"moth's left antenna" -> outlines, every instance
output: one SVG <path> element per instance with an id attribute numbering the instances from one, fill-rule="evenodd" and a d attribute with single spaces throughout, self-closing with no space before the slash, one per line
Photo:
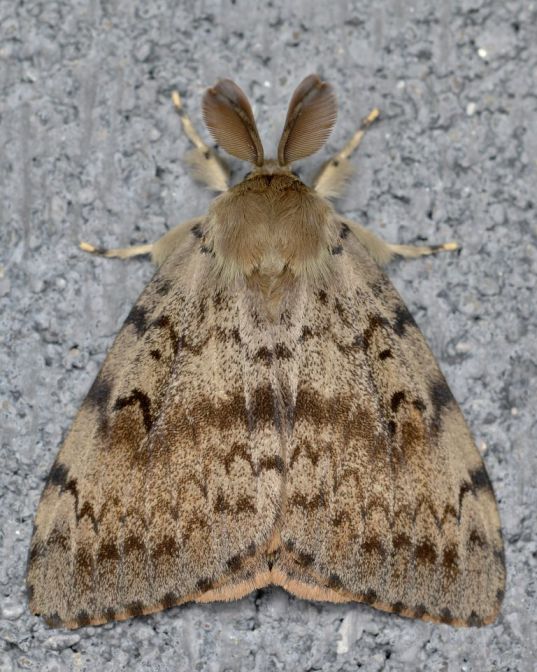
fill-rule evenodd
<path id="1" fill-rule="evenodd" d="M 215 86 L 207 90 L 204 96 L 202 105 L 204 122 L 215 140 L 226 152 L 238 158 L 260 166 L 264 164 L 264 152 L 250 104 L 244 92 L 230 79 L 219 80 Z"/>

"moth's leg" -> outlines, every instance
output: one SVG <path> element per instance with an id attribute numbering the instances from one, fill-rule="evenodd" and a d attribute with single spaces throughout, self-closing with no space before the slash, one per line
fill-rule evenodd
<path id="1" fill-rule="evenodd" d="M 96 247 L 90 243 L 82 241 L 78 244 L 80 249 L 88 253 L 109 258 L 116 258 L 125 259 L 138 256 L 147 256 L 151 255 L 154 243 L 137 245 L 123 248 L 112 248 Z"/>
<path id="2" fill-rule="evenodd" d="M 201 224 L 204 218 L 195 218 L 186 221 L 173 228 L 153 243 L 144 244 L 121 248 L 108 248 L 98 247 L 86 242 L 81 242 L 79 245 L 80 249 L 91 254 L 112 258 L 127 259 L 139 256 L 149 256 L 151 260 L 155 265 L 160 266 L 166 259 L 182 242 L 189 233 L 200 235 L 195 232 L 195 228 Z"/>
<path id="3" fill-rule="evenodd" d="M 431 255 L 441 252 L 450 252 L 459 250 L 460 246 L 454 240 L 446 243 L 429 246 L 421 246 L 392 244 L 387 244 L 387 245 L 393 256 L 400 256 L 406 258 L 414 258 Z"/>
<path id="4" fill-rule="evenodd" d="M 345 219 L 344 222 L 359 241 L 367 250 L 372 258 L 380 265 L 385 265 L 395 256 L 399 256 L 405 258 L 414 258 L 444 252 L 456 251 L 461 247 L 455 242 L 451 242 L 429 246 L 422 245 L 418 246 L 393 244 L 388 243 L 370 231 L 353 221 Z"/>
<path id="5" fill-rule="evenodd" d="M 367 116 L 363 118 L 359 128 L 343 148 L 324 164 L 315 178 L 313 184 L 313 188 L 322 196 L 326 198 L 335 198 L 343 194 L 348 178 L 352 175 L 354 168 L 348 159 L 358 147 L 364 136 L 366 131 L 373 122 L 378 119 L 380 112 L 379 108 L 374 108 Z"/>
<path id="6" fill-rule="evenodd" d="M 217 153 L 204 142 L 197 132 L 190 118 L 184 109 L 180 95 L 177 91 L 172 91 L 172 101 L 177 112 L 180 117 L 184 131 L 187 136 L 195 148 L 186 155 L 186 159 L 192 169 L 193 177 L 201 182 L 205 183 L 210 189 L 219 192 L 225 192 L 229 187 L 229 178 L 230 172 L 226 163 Z"/>

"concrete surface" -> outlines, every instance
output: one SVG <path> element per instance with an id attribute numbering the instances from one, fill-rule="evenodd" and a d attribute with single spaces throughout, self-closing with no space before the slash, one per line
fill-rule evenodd
<path id="1" fill-rule="evenodd" d="M 537 452 L 535 442 L 537 386 L 536 294 L 537 4 L 518 0 L 292 2 L 133 0 L 0 0 L 0 339 L 1 487 L 0 630 L 0 672 L 23 669 L 50 672 L 64 670 L 235 671 L 320 670 L 533 671 L 537 645 L 536 565 Z M 355 161 L 358 172 L 340 209 L 394 241 L 461 241 L 462 254 L 392 265 L 391 275 L 430 342 L 482 448 L 499 500 L 507 547 L 508 587 L 501 619 L 492 627 L 459 631 L 378 613 L 363 605 L 342 606 L 306 603 L 275 589 L 262 591 L 236 603 L 181 607 L 150 617 L 74 632 L 50 630 L 26 611 L 23 580 L 32 520 L 43 483 L 59 443 L 130 306 L 153 273 L 144 261 L 125 263 L 91 258 L 76 250 L 79 238 L 107 245 L 152 240 L 179 221 L 203 212 L 211 196 L 192 182 L 181 159 L 188 145 L 170 105 L 169 92 L 177 86 L 197 120 L 202 90 L 223 75 L 236 79 L 251 98 L 266 145 L 278 137 L 293 86 L 314 70 L 335 84 L 342 110 L 328 148 L 337 149 L 372 105 L 381 106 L 384 120 L 371 131 Z M 327 150 L 309 162 L 310 169 L 327 156 Z"/>

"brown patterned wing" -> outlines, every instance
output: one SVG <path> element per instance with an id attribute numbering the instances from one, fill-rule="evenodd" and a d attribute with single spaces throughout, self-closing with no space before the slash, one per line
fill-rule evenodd
<path id="1" fill-rule="evenodd" d="M 335 259 L 337 277 L 332 290 L 308 294 L 299 300 L 302 328 L 293 345 L 295 369 L 288 379 L 298 381 L 288 394 L 293 426 L 287 449 L 286 509 L 281 526 L 282 552 L 274 571 L 275 581 L 301 597 L 336 601 L 361 600 L 381 609 L 458 626 L 488 624 L 496 618 L 503 597 L 505 576 L 503 545 L 495 498 L 487 473 L 460 411 L 420 331 L 388 279 L 344 228 Z"/>
<path id="2" fill-rule="evenodd" d="M 28 568 L 30 608 L 54 626 L 78 627 L 148 613 L 189 600 L 240 597 L 267 579 L 267 565 L 258 550 L 268 541 L 279 509 L 282 484 L 281 442 L 275 428 L 275 406 L 268 369 L 248 353 L 263 351 L 265 334 L 255 325 L 256 311 L 249 293 L 217 290 L 210 280 L 211 256 L 201 244 L 199 226 L 183 248 L 168 259 L 144 291 L 128 317 L 77 416 L 48 477 L 36 517 Z"/>

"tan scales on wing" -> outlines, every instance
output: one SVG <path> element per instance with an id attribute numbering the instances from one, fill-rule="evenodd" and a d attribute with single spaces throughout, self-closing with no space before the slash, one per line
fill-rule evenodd
<path id="1" fill-rule="evenodd" d="M 376 267 L 358 241 L 351 236 L 342 241 L 343 253 L 337 257 L 338 274 L 331 289 L 306 295 L 307 305 L 298 311 L 304 315 L 303 336 L 294 349 L 299 369 L 292 436 L 288 443 L 287 506 L 280 536 L 289 550 L 289 564 L 282 554 L 282 571 L 296 581 L 311 582 L 312 577 L 344 599 L 360 599 L 386 610 L 459 625 L 487 623 L 495 619 L 503 595 L 505 574 L 500 526 L 494 497 L 484 466 L 459 410 L 419 330 L 385 274 Z M 295 590 L 307 597 L 308 588 Z M 303 567 L 293 569 L 293 558 Z"/>
<path id="2" fill-rule="evenodd" d="M 242 183 L 227 190 L 227 176 L 196 133 L 177 96 L 176 106 L 195 145 L 207 185 L 224 190 L 205 215 L 170 231 L 156 243 L 105 251 L 85 243 L 86 251 L 124 258 L 148 253 L 161 267 L 128 317 L 80 411 L 50 473 L 37 514 L 29 559 L 28 582 L 31 609 L 55 626 L 79 627 L 147 613 L 192 600 L 236 599 L 261 586 L 278 584 L 302 598 L 337 601 L 359 600 L 403 615 L 458 625 L 482 625 L 495 619 L 503 596 L 505 572 L 498 512 L 487 474 L 461 414 L 426 343 L 394 288 L 378 266 L 396 254 L 409 257 L 455 249 L 454 245 L 428 246 L 389 245 L 358 225 L 339 217 L 323 196 L 336 194 L 343 183 L 335 158 L 309 188 L 285 164 L 312 152 L 324 142 L 335 118 L 335 100 L 329 87 L 314 75 L 301 83 L 292 99 L 277 161 L 266 161 L 245 93 L 227 79 L 217 84 L 204 99 L 208 125 L 229 152 L 258 164 Z"/>
<path id="3" fill-rule="evenodd" d="M 280 442 L 275 428 L 270 369 L 247 355 L 264 348 L 265 335 L 254 322 L 256 306 L 251 293 L 216 290 L 207 280 L 213 257 L 205 252 L 199 239 L 192 235 L 185 248 L 166 262 L 130 313 L 56 460 L 37 515 L 28 576 L 33 610 L 44 615 L 52 623 L 74 627 L 157 609 L 199 596 L 237 570 L 237 557 L 254 555 L 252 550 L 268 541 L 280 501 L 282 463 Z"/>

